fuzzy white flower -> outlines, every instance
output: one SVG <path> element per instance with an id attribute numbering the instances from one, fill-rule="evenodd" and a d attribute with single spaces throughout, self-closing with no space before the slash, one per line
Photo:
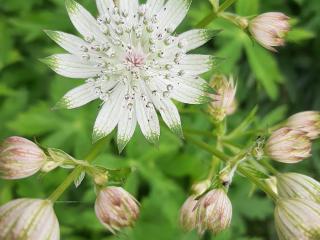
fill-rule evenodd
<path id="1" fill-rule="evenodd" d="M 206 43 L 215 35 L 216 31 L 200 29 L 189 31 L 180 35 L 172 34 L 185 17 L 190 6 L 191 0 L 155 0 L 148 0 L 146 4 L 139 5 L 138 0 L 121 0 L 116 3 L 112 0 L 96 0 L 99 13 L 99 18 L 95 18 L 79 4 L 72 0 L 66 0 L 66 7 L 73 24 L 84 39 L 66 33 L 54 31 L 45 31 L 49 36 L 71 54 L 56 54 L 43 60 L 56 72 L 64 77 L 87 79 L 84 84 L 68 92 L 57 105 L 70 109 L 78 107 L 100 98 L 103 103 L 94 127 L 94 141 L 108 135 L 116 126 L 118 130 L 117 141 L 120 152 L 131 138 L 138 123 L 142 132 L 149 141 L 153 143 L 159 139 L 160 129 L 157 111 L 161 114 L 164 121 L 174 133 L 182 136 L 181 123 L 178 111 L 172 100 L 190 104 L 200 104 L 207 101 L 206 92 L 208 88 L 206 81 L 197 76 L 208 71 L 213 66 L 214 58 L 208 55 L 192 54 L 186 54 L 190 51 Z"/>

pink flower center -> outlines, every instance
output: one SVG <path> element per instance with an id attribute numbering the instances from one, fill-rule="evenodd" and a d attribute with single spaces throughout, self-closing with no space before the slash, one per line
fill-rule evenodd
<path id="1" fill-rule="evenodd" d="M 141 52 L 132 51 L 128 53 L 127 52 L 125 59 L 130 66 L 135 67 L 142 67 L 145 63 L 146 58 L 145 54 Z"/>

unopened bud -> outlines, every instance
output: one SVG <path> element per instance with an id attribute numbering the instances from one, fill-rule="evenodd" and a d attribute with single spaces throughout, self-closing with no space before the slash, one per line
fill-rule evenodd
<path id="1" fill-rule="evenodd" d="M 184 229 L 188 231 L 195 229 L 196 225 L 196 217 L 197 217 L 195 208 L 197 204 L 198 201 L 196 200 L 194 195 L 188 197 L 186 201 L 184 203 L 180 211 L 180 223 L 183 228 Z"/>
<path id="2" fill-rule="evenodd" d="M 217 75 L 212 78 L 212 79 L 210 84 L 212 88 L 216 90 L 216 94 L 212 95 L 213 100 L 210 104 L 209 107 L 209 111 L 212 116 L 218 121 L 222 121 L 225 117 L 234 113 L 236 109 L 236 100 L 235 102 L 236 88 L 233 78 L 231 77 L 228 79 L 226 76 L 222 75 Z"/>
<path id="3" fill-rule="evenodd" d="M 254 39 L 260 44 L 267 49 L 273 51 L 277 50 L 273 47 L 283 46 L 285 42 L 284 38 L 290 28 L 289 21 L 289 17 L 282 13 L 278 12 L 268 12 L 270 13 L 265 13 L 258 16 L 252 20 L 249 24 L 249 30 Z"/>
<path id="4" fill-rule="evenodd" d="M 28 177 L 34 174 L 40 170 L 44 164 L 47 158 L 44 152 L 36 144 L 32 142 L 27 139 L 20 137 L 9 137 L 1 143 L 0 148 L 0 177 L 6 179 L 19 179 Z"/>
<path id="5" fill-rule="evenodd" d="M 231 222 L 232 216 L 232 205 L 227 195 L 223 189 L 214 189 L 207 193 L 202 197 L 199 200 L 196 207 L 197 215 L 196 224 L 199 234 L 203 234 L 206 230 L 210 230 L 215 234 L 219 233 L 229 227 Z"/>
<path id="6" fill-rule="evenodd" d="M 279 194 L 280 197 L 287 198 L 298 198 L 309 199 L 315 201 L 320 202 L 320 183 L 314 179 L 308 176 L 302 174 L 294 173 L 286 173 L 282 174 L 277 175 L 277 187 Z"/>
<path id="7" fill-rule="evenodd" d="M 275 214 L 275 224 L 278 235 L 280 240 L 313 240 L 320 239 L 320 204 L 307 199 L 297 199 L 282 199 L 278 200 L 276 206 L 274 216 Z"/>
<path id="8" fill-rule="evenodd" d="M 301 112 L 293 115 L 289 118 L 287 123 L 288 127 L 295 129 L 298 129 L 304 131 L 309 138 L 313 140 L 314 139 L 318 138 L 320 134 L 320 112 L 314 111 L 304 111 L 306 112 Z"/>
<path id="9" fill-rule="evenodd" d="M 130 194 L 121 187 L 108 187 L 99 191 L 95 204 L 95 209 L 96 215 L 101 223 L 110 231 L 113 233 L 120 230 L 121 228 L 133 226 L 139 215 L 139 206 L 137 200 Z"/>
<path id="10" fill-rule="evenodd" d="M 0 239 L 17 240 L 60 240 L 60 235 L 59 224 L 56 216 L 53 209 L 53 204 L 49 200 L 31 199 L 18 199 L 10 202 L 0 207 Z"/>
<path id="11" fill-rule="evenodd" d="M 265 149 L 266 154 L 274 160 L 285 163 L 296 163 L 302 161 L 302 160 L 311 156 L 311 149 L 312 145 L 310 140 L 303 131 L 289 128 L 285 127 L 280 129 L 279 129 L 272 133 L 266 144 Z"/>

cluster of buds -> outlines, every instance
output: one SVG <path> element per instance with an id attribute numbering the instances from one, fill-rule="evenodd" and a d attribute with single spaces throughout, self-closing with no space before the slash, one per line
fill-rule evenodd
<path id="1" fill-rule="evenodd" d="M 294 163 L 302 161 L 302 160 L 311 156 L 312 140 L 318 138 L 320 134 L 320 113 L 315 111 L 307 111 L 305 112 L 301 112 L 294 115 L 289 118 L 285 126 L 273 132 L 267 142 L 265 150 L 267 154 L 273 159 L 280 162 L 287 163 Z"/>
<path id="2" fill-rule="evenodd" d="M 224 189 L 220 188 L 218 189 L 214 189 L 206 193 L 198 199 L 195 195 L 190 196 L 185 202 L 182 207 L 180 213 L 180 223 L 182 227 L 186 230 L 190 231 L 196 229 L 201 236 L 207 229 L 213 233 L 217 234 L 228 228 L 230 225 L 232 217 L 232 205 Z"/>
<path id="3" fill-rule="evenodd" d="M 48 200 L 34 199 L 18 199 L 10 202 L 0 207 L 0 239 L 21 240 L 60 240 L 60 233 L 58 220 L 54 212 L 52 202 Z"/>
<path id="4" fill-rule="evenodd" d="M 217 92 L 211 96 L 213 100 L 210 104 L 209 107 L 209 111 L 213 118 L 218 122 L 222 121 L 225 117 L 234 113 L 236 109 L 237 104 L 236 103 L 235 97 L 236 93 L 236 86 L 232 77 L 227 78 L 226 76 L 222 75 L 214 75 L 210 82 L 210 86 Z"/>
<path id="5" fill-rule="evenodd" d="M 273 51 L 277 50 L 273 47 L 283 46 L 285 42 L 284 38 L 287 33 L 290 29 L 289 21 L 289 17 L 282 13 L 278 12 L 269 12 L 260 15 L 251 20 L 249 24 L 249 31 L 255 40 L 260 44 L 267 49 Z"/>

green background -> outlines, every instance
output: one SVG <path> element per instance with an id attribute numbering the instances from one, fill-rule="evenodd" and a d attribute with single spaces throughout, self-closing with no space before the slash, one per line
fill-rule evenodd
<path id="1" fill-rule="evenodd" d="M 95 102 L 76 110 L 51 110 L 57 101 L 71 88 L 78 85 L 80 80 L 69 79 L 58 76 L 38 60 L 51 54 L 64 52 L 44 34 L 43 29 L 59 30 L 76 33 L 67 15 L 63 0 L 0 0 L 0 138 L 17 135 L 35 139 L 44 146 L 60 148 L 79 159 L 83 158 L 92 146 L 91 135 L 94 121 L 100 104 Z M 238 84 L 237 100 L 239 104 L 237 112 L 228 119 L 229 129 L 236 127 L 255 105 L 260 105 L 252 129 L 269 127 L 295 112 L 320 108 L 320 83 L 319 79 L 320 59 L 320 39 L 318 35 L 320 28 L 320 4 L 318 0 L 238 0 L 236 4 L 228 10 L 244 16 L 250 16 L 269 11 L 280 11 L 290 16 L 293 28 L 288 37 L 287 45 L 276 54 L 268 52 L 255 43 L 242 31 L 226 21 L 218 19 L 207 27 L 224 31 L 198 51 L 223 58 L 214 71 L 205 75 L 208 80 L 212 73 L 234 74 Z M 184 233 L 178 226 L 179 209 L 186 197 L 192 183 L 206 176 L 212 158 L 208 153 L 176 138 L 166 127 L 162 127 L 159 146 L 150 146 L 137 129 L 134 137 L 122 154 L 118 154 L 113 135 L 111 136 L 104 152 L 97 160 L 98 164 L 112 168 L 129 167 L 133 169 L 125 185 L 126 189 L 136 196 L 141 203 L 141 216 L 134 229 L 126 229 L 117 236 L 110 235 L 99 223 L 94 214 L 94 205 L 95 195 L 92 182 L 88 177 L 78 189 L 70 188 L 55 206 L 61 226 L 62 240 L 107 239 L 167 240 L 189 240 L 198 239 L 197 233 Z M 218 236 L 206 235 L 203 239 L 245 240 L 276 239 L 273 223 L 273 204 L 264 194 L 258 191 L 253 192 L 252 184 L 237 174 L 229 192 L 234 208 L 231 228 Z M 0 204 L 19 197 L 46 198 L 68 174 L 68 170 L 59 169 L 46 175 L 39 175 L 20 181 L 0 181 Z M 207 106 L 187 106 L 179 105 L 184 129 L 207 131 L 214 131 L 208 115 L 203 114 Z M 277 168 L 283 171 L 296 171 L 308 174 L 319 179 L 320 171 L 320 157 L 319 144 L 314 144 L 313 157 L 294 166 L 276 164 Z M 209 0 L 194 0 L 187 17 L 178 32 L 192 28 L 212 10 Z M 96 14 L 95 4 L 93 0 L 78 1 Z M 237 144 L 245 144 L 253 139 L 243 139 Z M 210 137 L 205 137 L 206 142 L 213 144 Z"/>

